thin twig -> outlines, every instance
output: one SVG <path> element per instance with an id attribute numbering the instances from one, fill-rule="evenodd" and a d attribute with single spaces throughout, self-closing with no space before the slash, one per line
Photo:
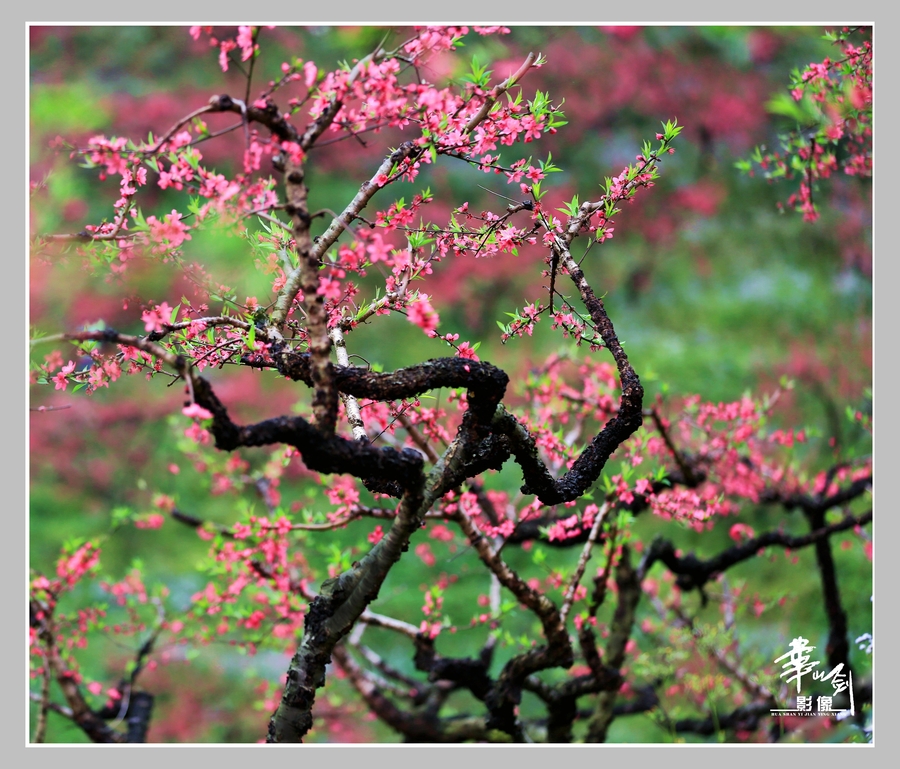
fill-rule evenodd
<path id="1" fill-rule="evenodd" d="M 419 629 L 415 626 L 407 622 L 373 612 L 367 608 L 360 616 L 360 620 L 370 626 L 386 628 L 405 635 L 414 640 L 419 636 Z"/>
<path id="2" fill-rule="evenodd" d="M 160 151 L 161 147 L 183 126 L 194 118 L 207 112 L 211 111 L 211 106 L 207 104 L 184 117 L 174 124 L 154 146 L 142 151 L 146 154 L 154 154 Z"/>
<path id="3" fill-rule="evenodd" d="M 537 57 L 533 52 L 530 52 L 521 67 L 503 83 L 496 86 L 487 94 L 484 103 L 479 111 L 468 123 L 464 129 L 463 133 L 468 134 L 487 116 L 497 100 L 521 79 L 533 65 Z"/>
<path id="4" fill-rule="evenodd" d="M 358 441 L 364 441 L 368 440 L 358 401 L 355 396 L 341 392 L 340 396 L 345 408 L 347 419 L 351 427 L 354 439 Z M 328 332 L 334 346 L 338 364 L 345 367 L 350 367 L 350 362 L 342 330 L 339 326 L 333 326 Z"/>
<path id="5" fill-rule="evenodd" d="M 560 612 L 561 619 L 564 624 L 574 602 L 577 589 L 591 555 L 592 548 L 598 537 L 605 517 L 611 506 L 606 500 L 597 513 L 587 541 L 582 551 L 578 564 L 565 594 Z"/>

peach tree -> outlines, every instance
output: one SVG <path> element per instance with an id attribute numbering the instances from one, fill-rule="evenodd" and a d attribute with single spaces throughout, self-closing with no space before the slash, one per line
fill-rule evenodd
<path id="1" fill-rule="evenodd" d="M 804 428 L 774 428 L 771 416 L 782 390 L 725 402 L 647 393 L 607 310 L 596 263 L 623 207 L 652 191 L 683 130 L 673 115 L 660 115 L 659 130 L 633 150 L 634 160 L 568 200 L 554 191 L 555 160 L 540 153 L 541 140 L 566 128 L 563 101 L 528 84 L 539 68 L 554 66 L 535 51 L 498 76 L 474 58 L 464 76 L 448 77 L 466 38 L 507 34 L 503 27 L 425 27 L 386 32 L 376 47 L 339 66 L 292 56 L 268 82 L 253 77 L 269 38 L 285 31 L 241 26 L 236 31 L 193 26 L 189 36 L 213 48 L 223 72 L 241 72 L 242 90 L 214 93 L 145 139 L 97 134 L 80 144 L 56 143 L 96 178 L 109 214 L 72 232 L 34 232 L 32 248 L 35 272 L 64 260 L 80 263 L 99 293 L 154 273 L 171 275 L 121 299 L 115 326 L 106 317 L 79 329 L 32 329 L 33 384 L 88 400 L 135 377 L 174 386 L 168 409 L 179 414 L 177 453 L 214 494 L 235 499 L 230 521 L 212 520 L 195 495 L 189 508 L 164 488 L 155 489 L 153 512 L 112 505 L 109 533 L 66 542 L 53 570 L 31 563 L 30 616 L 34 741 L 44 741 L 50 718 L 66 718 L 97 743 L 146 741 L 157 694 L 142 678 L 189 649 L 283 655 L 282 678 L 262 682 L 258 737 L 270 742 L 303 742 L 317 719 L 331 718 L 321 692 L 343 681 L 355 703 L 331 706 L 378 720 L 409 742 L 604 742 L 615 720 L 648 713 L 667 733 L 751 739 L 786 732 L 784 681 L 741 634 L 767 607 L 784 601 L 763 579 L 771 553 L 814 550 L 827 626 L 822 669 L 848 671 L 854 634 L 842 603 L 831 539 L 852 532 L 870 552 L 871 456 L 835 456 L 826 467 L 803 463 Z M 440 318 L 448 263 L 498 261 L 527 281 L 530 294 L 497 321 L 505 366 L 480 358 L 493 340 L 465 338 Z M 207 544 L 189 597 L 144 571 L 156 555 L 148 548 L 123 576 L 106 576 L 99 561 L 106 544 L 126 530 L 138 537 L 164 525 Z M 418 331 L 426 354 L 388 371 L 370 354 L 372 333 L 400 338 L 398 317 Z M 102 634 L 132 643 L 114 683 L 82 671 L 78 660 Z M 729 534 L 712 555 L 697 555 L 637 524 L 650 520 L 702 534 L 724 524 Z M 494 206 L 472 206 L 437 170 L 450 165 L 495 187 Z M 289 394 L 291 404 L 228 385 L 241 372 Z M 227 266 L 206 252 L 218 243 L 211 234 L 238 241 L 243 263 Z M 565 346 L 539 359 L 528 347 L 546 326 Z M 729 580 L 728 575 L 747 562 L 757 564 L 758 582 Z M 856 711 L 871 699 L 871 683 L 855 680 Z M 266 414 L 256 421 L 240 419 L 243 398 Z M 785 516 L 803 517 L 805 532 L 784 527 Z M 849 418 L 870 430 L 867 416 L 853 411 Z M 44 418 L 68 418 L 49 404 Z"/>

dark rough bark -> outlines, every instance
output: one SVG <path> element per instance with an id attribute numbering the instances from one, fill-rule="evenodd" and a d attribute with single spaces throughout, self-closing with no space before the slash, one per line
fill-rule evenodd
<path id="1" fill-rule="evenodd" d="M 145 743 L 150 723 L 154 701 L 154 696 L 146 692 L 132 692 L 126 719 L 126 743 Z"/>
<path id="2" fill-rule="evenodd" d="M 642 595 L 640 573 L 631 566 L 629 547 L 623 544 L 620 561 L 616 569 L 616 582 L 618 589 L 618 600 L 611 625 L 604 657 L 608 666 L 619 670 L 624 663 L 626 647 L 633 628 L 636 608 Z M 606 690 L 599 695 L 594 713 L 589 722 L 586 742 L 605 742 L 609 726 L 613 719 L 616 690 Z"/>
<path id="3" fill-rule="evenodd" d="M 429 682 L 445 680 L 467 689 L 479 700 L 484 701 L 493 683 L 488 673 L 492 654 L 488 653 L 479 659 L 465 658 L 443 658 L 436 653 L 433 640 L 420 636 L 416 641 L 416 648 L 414 662 L 417 669 L 427 673 Z"/>
<path id="4" fill-rule="evenodd" d="M 325 473 L 348 473 L 361 477 L 375 476 L 409 486 L 421 478 L 423 463 L 421 455 L 412 449 L 399 452 L 392 448 L 377 448 L 369 444 L 345 439 L 334 435 L 324 435 L 313 425 L 301 417 L 278 417 L 248 426 L 238 426 L 232 422 L 225 408 L 204 379 L 197 377 L 194 384 L 194 395 L 197 403 L 211 412 L 214 418 L 211 430 L 219 449 L 230 451 L 242 446 L 257 446 L 281 443 L 293 446 L 299 450 L 310 469 Z"/>
<path id="5" fill-rule="evenodd" d="M 849 668 L 849 646 L 847 616 L 842 606 L 830 541 L 828 537 L 822 536 L 815 540 L 815 551 L 822 587 L 825 609 L 829 624 L 829 634 L 826 648 L 829 670 L 841 664 L 845 670 Z M 808 513 L 809 524 L 813 534 L 826 528 L 824 524 L 825 512 Z"/>
<path id="6" fill-rule="evenodd" d="M 678 557 L 673 543 L 660 539 L 654 540 L 644 557 L 641 567 L 642 573 L 647 573 L 656 561 L 662 561 L 676 576 L 676 583 L 682 590 L 701 589 L 711 579 L 737 563 L 756 557 L 761 549 L 775 545 L 782 546 L 790 550 L 816 544 L 819 558 L 818 546 L 821 541 L 827 544 L 829 535 L 851 529 L 871 521 L 873 515 L 870 511 L 859 516 L 849 516 L 835 524 L 824 526 L 824 515 L 821 521 L 822 525 L 806 535 L 792 536 L 779 531 L 766 533 L 753 538 L 742 544 L 730 548 L 707 560 L 700 559 L 692 553 Z M 833 595 L 837 596 L 835 584 Z M 831 562 L 829 549 L 828 562 Z M 833 574 L 833 561 L 830 568 Z"/>

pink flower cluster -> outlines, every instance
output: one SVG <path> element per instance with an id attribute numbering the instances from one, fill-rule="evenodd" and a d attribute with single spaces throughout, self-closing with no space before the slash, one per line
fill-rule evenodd
<path id="1" fill-rule="evenodd" d="M 155 245 L 152 249 L 153 253 L 161 254 L 169 252 L 181 246 L 184 241 L 191 239 L 188 226 L 183 223 L 183 216 L 174 208 L 171 213 L 166 215 L 161 222 L 154 216 L 147 217 L 151 239 Z"/>
<path id="2" fill-rule="evenodd" d="M 419 294 L 414 302 L 407 307 L 407 317 L 410 322 L 418 326 L 429 336 L 434 336 L 439 322 L 439 316 L 430 303 L 428 295 L 423 294 Z"/>

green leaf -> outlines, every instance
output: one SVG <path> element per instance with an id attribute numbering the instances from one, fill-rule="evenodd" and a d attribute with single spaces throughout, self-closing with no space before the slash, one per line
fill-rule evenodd
<path id="1" fill-rule="evenodd" d="M 572 217 L 577 216 L 579 209 L 579 200 L 578 195 L 575 195 L 572 200 L 565 204 L 564 207 L 555 209 Z"/>
<path id="2" fill-rule="evenodd" d="M 539 159 L 539 163 L 542 171 L 546 174 L 554 172 L 561 172 L 561 169 L 555 165 L 552 161 L 552 153 L 548 153 L 546 162 Z"/>
<path id="3" fill-rule="evenodd" d="M 786 93 L 778 93 L 766 103 L 766 110 L 772 114 L 781 115 L 789 118 L 804 126 L 812 126 L 819 122 L 820 114 L 809 99 L 805 98 L 797 101 L 790 95 Z"/>
<path id="4" fill-rule="evenodd" d="M 129 228 L 133 231 L 149 231 L 149 226 L 139 207 L 134 206 L 132 210 L 135 212 L 133 214 L 134 224 Z"/>
<path id="5" fill-rule="evenodd" d="M 127 507 L 120 506 L 112 509 L 111 516 L 113 527 L 117 527 L 128 523 L 132 516 L 132 510 Z"/>
<path id="6" fill-rule="evenodd" d="M 486 66 L 481 66 L 478 62 L 477 56 L 473 56 L 471 63 L 471 73 L 463 76 L 462 81 L 469 82 L 481 87 L 488 85 L 490 79 L 491 71 L 486 70 Z"/>

